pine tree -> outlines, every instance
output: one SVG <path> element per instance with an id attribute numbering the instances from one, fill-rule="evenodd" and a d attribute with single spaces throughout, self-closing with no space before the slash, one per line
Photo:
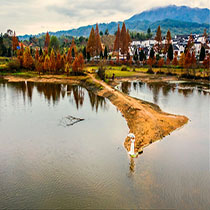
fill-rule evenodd
<path id="1" fill-rule="evenodd" d="M 162 46 L 162 41 L 161 30 L 160 25 L 159 25 L 157 30 L 155 39 L 157 43 L 155 45 L 155 50 L 160 54 L 161 54 Z"/>
<path id="2" fill-rule="evenodd" d="M 48 48 L 50 43 L 50 36 L 48 32 L 46 33 L 45 42 L 45 48 Z"/>
<path id="3" fill-rule="evenodd" d="M 200 53 L 199 60 L 202 61 L 205 59 L 205 49 L 203 45 L 202 45 Z"/>
<path id="4" fill-rule="evenodd" d="M 108 53 L 106 45 L 105 48 L 104 53 L 104 57 L 107 61 L 108 55 Z"/>
<path id="5" fill-rule="evenodd" d="M 84 47 L 82 53 L 83 51 L 83 56 L 85 60 L 87 56 L 86 47 Z"/>
<path id="6" fill-rule="evenodd" d="M 133 57 L 135 61 L 135 63 L 138 59 L 138 53 L 136 48 L 135 52 L 134 57 Z"/>
<path id="7" fill-rule="evenodd" d="M 167 56 L 171 62 L 173 59 L 173 48 L 172 44 L 170 44 L 168 50 L 168 55 Z"/>
<path id="8" fill-rule="evenodd" d="M 101 41 L 99 31 L 98 24 L 96 24 L 95 35 L 95 42 L 96 56 L 100 55 L 99 54 L 102 50 Z"/>
<path id="9" fill-rule="evenodd" d="M 154 53 L 155 55 L 153 48 L 151 48 L 150 53 L 150 58 L 154 59 L 152 58 L 154 58 Z"/>
<path id="10" fill-rule="evenodd" d="M 89 37 L 87 45 L 87 52 L 91 55 L 89 56 L 93 57 L 95 53 L 95 35 L 94 28 L 92 27 Z"/>
<path id="11" fill-rule="evenodd" d="M 42 56 L 43 52 L 42 53 L 42 48 L 40 46 L 39 55 Z"/>
<path id="12" fill-rule="evenodd" d="M 27 69 L 32 69 L 33 63 L 33 59 L 30 52 L 30 50 L 27 46 L 27 48 L 25 48 L 25 50 L 23 54 L 23 67 Z"/>
<path id="13" fill-rule="evenodd" d="M 146 59 L 144 58 L 146 57 L 144 52 L 142 48 L 139 54 L 139 59 L 141 62 Z"/>
<path id="14" fill-rule="evenodd" d="M 150 39 L 152 36 L 150 26 L 147 31 L 147 39 Z"/>
<path id="15" fill-rule="evenodd" d="M 50 52 L 53 48 L 55 50 L 53 51 L 58 51 L 59 49 L 59 42 L 57 37 L 55 36 L 51 36 L 49 46 L 49 50 Z"/>

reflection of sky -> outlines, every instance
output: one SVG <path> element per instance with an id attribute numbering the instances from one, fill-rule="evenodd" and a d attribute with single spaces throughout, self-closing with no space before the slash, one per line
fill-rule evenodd
<path id="1" fill-rule="evenodd" d="M 210 137 L 209 133 L 210 105 L 210 95 L 199 92 L 195 87 L 193 91 L 184 92 L 177 87 L 174 89 L 168 87 L 168 91 L 164 90 L 165 86 L 160 87 L 158 91 L 153 87 L 146 84 L 140 84 L 135 89 L 133 84 L 129 91 L 131 96 L 152 102 L 156 101 L 162 110 L 171 113 L 179 114 L 187 116 L 190 120 L 187 124 L 162 140 L 154 143 L 146 148 L 145 149 L 143 154 L 136 160 L 135 185 L 138 186 L 144 186 L 145 190 L 143 196 L 145 200 L 148 195 L 150 198 L 150 203 L 143 207 L 154 208 L 196 208 L 201 208 L 206 209 L 210 204 L 209 195 L 209 186 L 210 182 L 209 173 L 209 143 Z"/>
<path id="2" fill-rule="evenodd" d="M 144 153 L 131 163 L 123 146 L 124 139 L 128 132 L 127 126 L 125 121 L 113 105 L 107 99 L 105 108 L 99 105 L 98 112 L 91 107 L 88 93 L 85 89 L 83 105 L 78 108 L 76 107 L 73 94 L 66 94 L 62 97 L 58 97 L 54 104 L 52 100 L 55 95 L 49 100 L 43 92 L 35 87 L 32 92 L 32 98 L 26 93 L 24 97 L 22 89 L 12 88 L 10 84 L 4 88 L 0 84 L 0 189 L 1 206 L 23 208 L 70 208 L 104 208 L 108 209 L 115 208 L 119 209 L 126 208 L 152 208 L 201 209 L 208 209 L 209 203 L 209 187 L 210 183 L 209 174 L 209 113 L 209 96 L 195 91 L 186 95 L 176 89 L 165 91 L 161 88 L 155 90 L 145 84 L 141 84 L 141 88 L 137 84 L 135 92 L 132 84 L 130 90 L 130 94 L 135 94 L 136 97 L 144 96 L 147 100 L 154 102 L 153 94 L 157 94 L 156 98 L 161 108 L 166 111 L 178 114 L 183 114 L 190 118 L 190 122 L 162 140 L 151 145 L 144 149 Z M 65 128 L 58 125 L 61 118 L 69 115 L 86 119 L 70 127 Z M 49 87 L 50 94 L 54 94 L 53 90 Z"/>

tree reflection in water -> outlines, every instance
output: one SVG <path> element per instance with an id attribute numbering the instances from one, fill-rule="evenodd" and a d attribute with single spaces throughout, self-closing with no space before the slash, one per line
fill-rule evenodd
<path id="1" fill-rule="evenodd" d="M 88 91 L 82 87 L 78 85 L 52 84 L 54 83 L 45 83 L 23 82 L 13 82 L 11 83 L 7 83 L 7 85 L 16 90 L 15 91 L 16 95 L 17 93 L 22 95 L 25 102 L 26 97 L 28 98 L 31 103 L 32 101 L 34 87 L 40 95 L 44 95 L 45 99 L 50 103 L 56 104 L 60 101 L 61 97 L 64 98 L 65 96 L 72 97 L 77 109 L 81 108 L 82 107 L 84 102 L 85 96 L 88 96 L 92 109 L 98 111 L 99 107 L 106 109 L 106 102 L 105 98 L 96 95 L 92 92 Z M 85 94 L 86 90 L 88 94 Z"/>
<path id="2" fill-rule="evenodd" d="M 200 93 L 198 94 L 203 93 L 204 95 L 210 93 L 209 88 L 210 87 L 205 84 L 197 83 L 181 82 L 180 84 L 178 80 L 177 83 L 163 82 L 158 82 L 144 83 L 140 81 L 138 83 L 134 81 L 135 82 L 122 82 L 119 87 L 122 92 L 129 95 L 132 91 L 133 90 L 136 92 L 141 92 L 141 89 L 147 87 L 150 91 L 152 94 L 154 103 L 158 103 L 160 91 L 162 91 L 163 96 L 167 96 L 172 92 L 176 91 L 176 90 L 184 96 L 187 97 L 194 93 L 192 92 L 196 90 Z M 136 85 L 139 84 L 138 86 Z"/>

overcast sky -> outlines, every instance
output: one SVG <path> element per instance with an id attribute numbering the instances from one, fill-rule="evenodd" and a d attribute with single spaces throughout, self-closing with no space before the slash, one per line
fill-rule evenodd
<path id="1" fill-rule="evenodd" d="M 152 8 L 176 3 L 177 6 L 184 5 L 192 7 L 209 8 L 209 0 L 145 0 L 76 0 L 0 0 L 0 32 L 6 32 L 7 29 L 15 30 L 17 35 L 30 34 L 35 34 L 48 31 L 68 30 L 74 28 L 91 24 L 115 21 L 121 21 L 127 19 L 133 15 Z"/>

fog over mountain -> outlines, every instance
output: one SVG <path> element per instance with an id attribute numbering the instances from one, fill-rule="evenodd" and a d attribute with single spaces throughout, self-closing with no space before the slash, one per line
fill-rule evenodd
<path id="1" fill-rule="evenodd" d="M 172 35 L 177 34 L 202 33 L 205 28 L 207 29 L 207 32 L 209 32 L 210 25 L 210 10 L 207 8 L 191 8 L 186 6 L 182 6 L 168 5 L 170 6 L 154 8 L 150 10 L 144 11 L 131 17 L 131 18 L 125 20 L 126 26 L 130 31 L 146 32 L 149 27 L 154 34 L 159 24 L 163 33 L 166 33 L 169 28 L 172 34 Z M 76 29 L 67 30 L 63 31 L 52 32 L 49 34 L 59 36 L 65 35 L 76 36 L 89 36 L 90 31 L 93 25 L 88 25 L 86 26 L 80 27 Z M 118 24 L 122 25 L 122 22 L 111 22 L 109 23 L 100 23 L 99 26 L 100 31 L 105 32 L 106 29 L 108 29 L 110 34 L 114 34 L 117 29 Z M 19 36 L 20 39 L 27 39 L 32 35 L 26 35 L 24 36 Z M 39 36 L 44 33 L 36 35 Z"/>

